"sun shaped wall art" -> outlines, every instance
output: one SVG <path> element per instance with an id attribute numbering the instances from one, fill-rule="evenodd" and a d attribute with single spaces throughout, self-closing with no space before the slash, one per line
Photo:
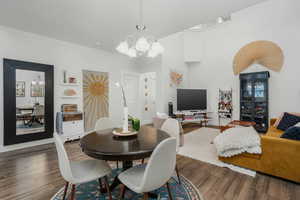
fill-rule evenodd
<path id="1" fill-rule="evenodd" d="M 99 118 L 108 117 L 109 115 L 109 76 L 107 72 L 100 72 L 83 70 L 83 103 L 84 117 L 85 131 L 89 131 L 93 130 L 96 122 Z"/>

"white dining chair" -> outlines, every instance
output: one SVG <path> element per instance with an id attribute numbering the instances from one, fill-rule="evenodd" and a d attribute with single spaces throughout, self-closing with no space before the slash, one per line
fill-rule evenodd
<path id="1" fill-rule="evenodd" d="M 131 168 L 121 173 L 118 177 L 122 184 L 124 189 L 126 187 L 137 193 L 144 193 L 144 199 L 148 199 L 149 192 L 157 189 L 161 187 L 166 184 L 168 190 L 169 198 L 172 199 L 170 188 L 168 182 L 172 175 L 174 171 L 176 163 L 176 139 L 171 137 L 166 139 L 159 144 L 155 149 L 146 165 L 139 165 Z M 121 191 L 121 199 L 123 198 L 125 190 Z"/>
<path id="2" fill-rule="evenodd" d="M 176 153 L 178 153 L 180 145 L 180 128 L 178 120 L 172 118 L 168 118 L 162 125 L 161 130 L 162 130 L 166 132 L 172 137 L 176 138 Z M 181 184 L 181 181 L 178 168 L 176 163 L 176 167 L 175 168 L 179 184 Z"/>
<path id="3" fill-rule="evenodd" d="M 109 129 L 115 128 L 115 125 L 110 118 L 104 117 L 103 118 L 99 118 L 96 123 L 95 126 L 94 131 Z M 117 160 L 116 163 L 117 168 L 119 168 L 119 163 Z"/>
<path id="4" fill-rule="evenodd" d="M 65 187 L 64 189 L 63 200 L 65 200 L 69 184 L 73 185 L 72 186 L 71 195 L 71 200 L 75 199 L 76 184 L 85 183 L 97 179 L 99 180 L 100 187 L 101 189 L 101 183 L 100 181 L 103 177 L 110 200 L 112 200 L 112 196 L 109 188 L 107 175 L 111 173 L 111 169 L 109 165 L 105 161 L 99 160 L 92 160 L 74 161 L 70 161 L 64 147 L 62 140 L 58 134 L 54 132 L 54 138 L 58 156 L 59 166 L 60 171 L 62 176 L 66 181 Z"/>

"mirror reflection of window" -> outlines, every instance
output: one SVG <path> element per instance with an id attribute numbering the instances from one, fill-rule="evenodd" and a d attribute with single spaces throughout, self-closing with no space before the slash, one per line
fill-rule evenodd
<path id="1" fill-rule="evenodd" d="M 35 133 L 40 133 L 45 132 L 45 99 L 45 72 L 27 70 L 23 70 L 17 69 L 16 72 L 16 134 L 21 135 Z"/>

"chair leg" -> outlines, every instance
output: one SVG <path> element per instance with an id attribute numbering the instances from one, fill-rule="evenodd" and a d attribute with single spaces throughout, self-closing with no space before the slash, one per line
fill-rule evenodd
<path id="1" fill-rule="evenodd" d="M 75 193 L 76 187 L 75 189 L 75 184 L 72 184 L 71 196 L 70 200 L 75 200 Z"/>
<path id="2" fill-rule="evenodd" d="M 103 190 L 103 187 L 101 178 L 98 179 L 99 185 L 99 190 L 101 194 Z"/>
<path id="3" fill-rule="evenodd" d="M 168 192 L 169 198 L 171 200 L 172 200 L 172 196 L 170 188 L 168 181 L 166 184 Z"/>
<path id="4" fill-rule="evenodd" d="M 141 164 L 144 164 L 144 159 L 142 159 Z"/>
<path id="5" fill-rule="evenodd" d="M 149 196 L 149 194 L 148 193 L 144 193 L 144 200 L 148 200 Z"/>
<path id="6" fill-rule="evenodd" d="M 107 176 L 105 176 L 104 179 L 105 184 L 109 198 L 109 200 L 112 200 L 112 194 L 111 193 L 109 184 Z"/>
<path id="7" fill-rule="evenodd" d="M 117 168 L 119 168 L 119 162 L 117 161 L 116 160 Z"/>
<path id="8" fill-rule="evenodd" d="M 69 182 L 66 182 L 64 192 L 63 199 L 61 200 L 65 200 L 68 188 L 69 184 Z"/>
<path id="9" fill-rule="evenodd" d="M 175 168 L 178 180 L 178 183 L 181 184 L 181 180 L 179 174 L 179 172 L 177 164 L 176 164 Z"/>
<path id="10" fill-rule="evenodd" d="M 123 184 L 121 184 L 120 198 L 120 200 L 123 200 L 125 195 L 126 190 L 126 186 Z"/>

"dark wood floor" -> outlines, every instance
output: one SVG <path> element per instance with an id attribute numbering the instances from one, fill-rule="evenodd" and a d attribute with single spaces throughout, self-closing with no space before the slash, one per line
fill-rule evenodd
<path id="1" fill-rule="evenodd" d="M 228 169 L 219 167 L 178 155 L 178 164 L 180 173 L 193 182 L 203 195 L 206 200 L 233 200 L 237 199 L 242 200 L 300 200 L 300 185 L 265 175 L 257 174 L 256 178 L 252 178 L 246 175 L 234 172 Z M 60 175 L 58 167 L 57 157 L 55 148 L 53 144 L 49 144 L 22 150 L 0 154 L 0 200 L 48 200 L 64 185 L 64 181 Z M 77 142 L 66 144 L 67 151 L 71 159 L 76 160 L 88 159 L 81 151 Z M 193 130 L 197 127 L 185 127 L 186 132 Z"/>

